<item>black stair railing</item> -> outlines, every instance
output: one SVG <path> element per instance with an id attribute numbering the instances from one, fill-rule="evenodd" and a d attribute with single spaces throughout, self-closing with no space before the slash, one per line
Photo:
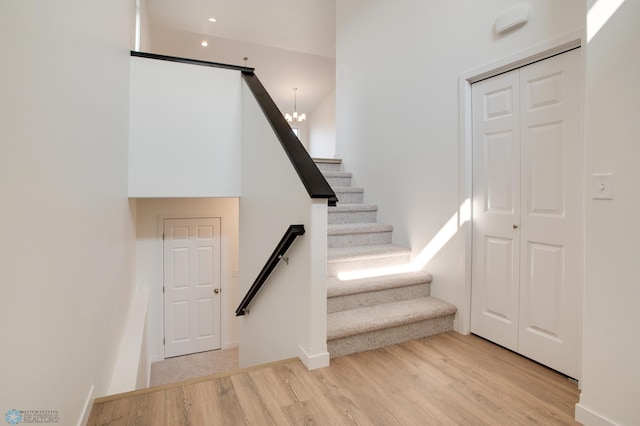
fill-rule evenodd
<path id="1" fill-rule="evenodd" d="M 305 232 L 304 225 L 290 225 L 268 260 L 236 310 L 236 316 L 241 316 L 248 312 L 249 306 L 281 259 L 283 259 L 285 254 L 297 237 L 303 235 Z"/>
<path id="2" fill-rule="evenodd" d="M 336 206 L 338 201 L 334 192 L 296 135 L 292 131 L 290 126 L 265 88 L 252 70 L 242 70 L 242 75 L 245 82 L 250 89 L 286 153 L 311 198 L 327 198 L 329 206 Z"/>
<path id="3" fill-rule="evenodd" d="M 164 55 L 145 52 L 134 51 L 130 51 L 130 56 L 136 57 L 180 63 L 194 65 L 234 70 L 253 73 L 255 68 L 250 67 L 206 61 L 201 60 L 178 57 Z"/>

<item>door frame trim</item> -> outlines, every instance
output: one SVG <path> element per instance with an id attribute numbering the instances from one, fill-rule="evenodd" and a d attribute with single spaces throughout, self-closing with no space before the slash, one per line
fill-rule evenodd
<path id="1" fill-rule="evenodd" d="M 467 71 L 459 75 L 459 157 L 458 161 L 459 179 L 459 206 L 468 206 L 469 211 L 459 213 L 468 215 L 469 219 L 460 231 L 464 233 L 464 281 L 458 293 L 458 315 L 453 328 L 461 334 L 470 334 L 471 314 L 472 246 L 473 221 L 471 203 L 466 201 L 472 199 L 472 188 L 473 184 L 472 163 L 473 158 L 472 145 L 473 124 L 472 120 L 471 85 L 476 82 L 519 68 L 586 45 L 586 35 L 584 29 L 579 29 L 527 49 Z M 581 57 L 584 64 L 584 52 Z"/>

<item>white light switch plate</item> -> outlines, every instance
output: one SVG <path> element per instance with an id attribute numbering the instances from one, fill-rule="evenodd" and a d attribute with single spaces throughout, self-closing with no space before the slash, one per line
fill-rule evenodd
<path id="1" fill-rule="evenodd" d="M 598 173 L 592 175 L 592 187 L 593 199 L 598 200 L 613 200 L 614 194 L 614 181 L 612 173 Z"/>

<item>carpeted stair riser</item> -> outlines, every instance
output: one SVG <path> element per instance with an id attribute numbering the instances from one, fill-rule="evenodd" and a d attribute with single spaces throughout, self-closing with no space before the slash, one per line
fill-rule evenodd
<path id="1" fill-rule="evenodd" d="M 392 240 L 392 233 L 389 229 L 388 231 L 361 233 L 341 234 L 328 236 L 328 248 L 334 248 L 374 245 L 391 244 Z"/>
<path id="2" fill-rule="evenodd" d="M 345 204 L 360 204 L 364 202 L 364 192 L 363 188 L 353 187 L 332 187 L 339 201 L 338 205 Z"/>
<path id="3" fill-rule="evenodd" d="M 332 188 L 339 187 L 351 187 L 351 182 L 352 178 L 350 173 L 342 172 L 326 172 L 322 173 L 329 184 Z"/>
<path id="4" fill-rule="evenodd" d="M 342 165 L 339 163 L 334 163 L 316 162 L 316 164 L 321 172 L 337 172 L 342 171 Z"/>
<path id="5" fill-rule="evenodd" d="M 453 329 L 454 314 L 445 316 L 416 322 L 400 326 L 377 330 L 347 337 L 330 340 L 327 343 L 328 351 L 331 358 L 334 358 L 351 354 L 379 348 L 415 339 L 426 337 L 448 331 Z"/>
<path id="6" fill-rule="evenodd" d="M 375 223 L 356 223 L 354 224 L 336 224 L 328 225 L 328 248 L 349 248 L 360 247 L 363 249 L 367 246 L 379 246 L 381 247 L 390 246 L 392 237 L 393 226 Z"/>
<path id="7" fill-rule="evenodd" d="M 377 213 L 378 209 L 376 205 L 354 204 L 350 204 L 342 203 L 337 206 L 328 208 L 328 224 L 368 223 L 377 223 Z"/>
<path id="8" fill-rule="evenodd" d="M 370 269 L 381 268 L 406 264 L 409 262 L 410 258 L 409 254 L 391 254 L 393 255 L 361 258 L 349 259 L 328 259 L 327 270 L 327 274 L 329 277 L 338 275 L 338 273 L 364 269 Z"/>
<path id="9" fill-rule="evenodd" d="M 379 276 L 343 281 L 336 277 L 328 278 L 327 283 L 328 311 L 330 313 L 345 311 L 382 304 L 425 297 L 429 296 L 432 279 L 432 275 L 421 271 L 416 271 L 384 276 Z"/>
<path id="10" fill-rule="evenodd" d="M 377 276 L 354 279 L 345 281 L 335 278 L 327 278 L 327 295 L 329 298 L 343 296 L 372 291 L 379 291 L 393 288 L 424 284 L 429 286 L 433 279 L 432 275 L 421 271 L 415 271 L 396 274 L 389 276 Z"/>
<path id="11" fill-rule="evenodd" d="M 327 312 L 330 313 L 340 312 L 374 305 L 430 296 L 430 284 L 426 283 L 419 284 L 397 287 L 374 291 L 369 291 L 360 293 L 343 295 L 341 296 L 328 297 L 327 302 Z M 344 285 L 350 285 L 347 281 Z"/>

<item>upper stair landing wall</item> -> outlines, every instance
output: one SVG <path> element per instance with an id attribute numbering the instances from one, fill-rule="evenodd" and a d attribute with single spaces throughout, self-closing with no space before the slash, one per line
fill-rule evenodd
<path id="1" fill-rule="evenodd" d="M 130 61 L 129 162 L 128 193 L 131 198 L 236 197 L 241 195 L 240 158 L 242 127 L 242 77 L 240 71 L 158 60 L 133 56 Z"/>

